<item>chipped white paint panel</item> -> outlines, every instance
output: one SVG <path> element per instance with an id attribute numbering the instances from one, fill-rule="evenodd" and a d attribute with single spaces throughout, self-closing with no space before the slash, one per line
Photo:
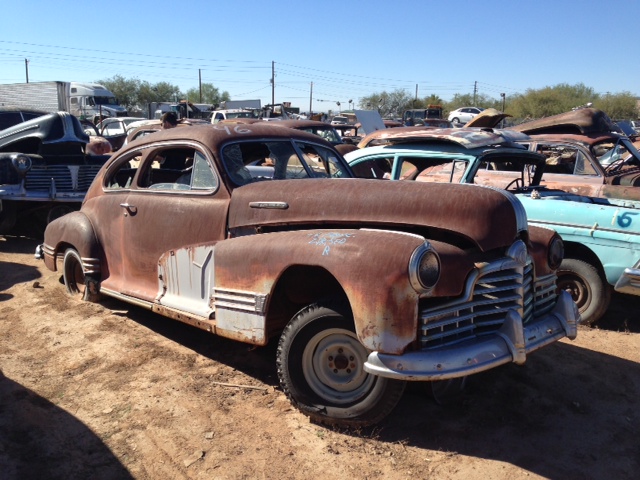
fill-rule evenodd
<path id="1" fill-rule="evenodd" d="M 159 264 L 159 291 L 157 299 L 160 304 L 203 317 L 210 318 L 214 310 L 210 305 L 209 298 L 214 281 L 213 277 L 214 271 L 213 245 L 201 245 L 178 249 L 168 252 L 161 257 Z"/>

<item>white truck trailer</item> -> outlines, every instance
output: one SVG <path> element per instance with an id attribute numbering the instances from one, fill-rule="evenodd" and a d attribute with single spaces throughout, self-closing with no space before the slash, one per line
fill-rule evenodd
<path id="1" fill-rule="evenodd" d="M 17 84 L 0 84 L 0 106 L 6 106 L 28 108 L 49 112 L 65 111 L 70 113 L 82 120 L 93 120 L 97 117 L 127 116 L 128 114 L 125 108 L 119 105 L 114 94 L 101 85 L 92 83 L 52 81 L 48 82 L 21 83 Z"/>

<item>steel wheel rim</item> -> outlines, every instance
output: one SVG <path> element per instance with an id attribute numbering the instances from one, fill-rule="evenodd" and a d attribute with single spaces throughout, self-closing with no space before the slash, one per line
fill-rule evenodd
<path id="1" fill-rule="evenodd" d="M 344 404 L 356 401 L 370 390 L 374 382 L 375 378 L 364 370 L 363 366 L 368 356 L 368 352 L 360 343 L 354 333 L 343 329 L 335 328 L 322 331 L 313 336 L 305 347 L 302 358 L 302 367 L 304 376 L 310 388 L 320 397 L 324 400 L 336 404 Z"/>
<path id="2" fill-rule="evenodd" d="M 583 311 L 588 305 L 591 293 L 587 284 L 580 278 L 574 275 L 566 275 L 558 281 L 558 286 L 560 290 L 563 290 L 570 294 L 571 298 L 578 307 L 580 311 Z"/>

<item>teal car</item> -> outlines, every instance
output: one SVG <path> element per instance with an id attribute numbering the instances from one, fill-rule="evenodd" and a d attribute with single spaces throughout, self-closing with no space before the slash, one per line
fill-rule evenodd
<path id="1" fill-rule="evenodd" d="M 563 237 L 565 248 L 565 257 L 558 271 L 558 287 L 569 292 L 579 308 L 583 324 L 594 324 L 606 311 L 610 303 L 612 290 L 627 294 L 640 295 L 640 202 L 620 199 L 610 199 L 582 196 L 546 188 L 541 182 L 545 167 L 545 157 L 527 150 L 517 143 L 523 140 L 522 134 L 512 130 L 470 129 L 407 130 L 404 135 L 401 128 L 378 139 L 378 145 L 363 148 L 347 153 L 345 157 L 357 176 L 368 178 L 438 182 L 474 183 L 506 190 L 514 194 L 525 207 L 529 224 L 554 229 Z"/>

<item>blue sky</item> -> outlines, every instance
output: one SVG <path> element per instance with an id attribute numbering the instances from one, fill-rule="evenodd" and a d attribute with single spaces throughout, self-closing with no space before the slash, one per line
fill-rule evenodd
<path id="1" fill-rule="evenodd" d="M 435 94 L 448 101 L 456 93 L 472 93 L 476 84 L 479 93 L 495 98 L 559 84 L 583 84 L 601 94 L 628 92 L 640 96 L 640 70 L 635 41 L 640 15 L 640 0 L 613 0 L 606 2 L 592 0 L 476 1 L 387 1 L 375 0 L 273 1 L 258 0 L 224 1 L 110 0 L 106 2 L 31 0 L 16 1 L 2 0 L 2 19 L 0 31 L 0 83 L 23 83 L 26 77 L 25 58 L 28 62 L 29 81 L 95 81 L 119 75 L 152 82 L 167 81 L 180 87 L 182 91 L 198 86 L 199 70 L 204 81 L 230 93 L 232 99 L 262 98 L 263 103 L 271 103 L 271 74 L 274 61 L 276 103 L 288 101 L 306 111 L 311 103 L 314 111 L 337 110 L 336 101 L 348 109 L 348 102 L 371 94 L 402 89 L 420 97 Z"/>

